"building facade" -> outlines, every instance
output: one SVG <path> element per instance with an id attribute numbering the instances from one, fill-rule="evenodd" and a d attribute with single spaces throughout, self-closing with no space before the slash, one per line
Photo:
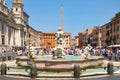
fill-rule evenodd
<path id="1" fill-rule="evenodd" d="M 55 48 L 56 44 L 55 37 L 56 39 L 55 34 L 56 33 L 50 32 L 52 33 L 47 32 L 49 33 L 45 32 L 43 34 L 43 41 L 44 39 L 43 44 L 44 48 Z"/>
<path id="2" fill-rule="evenodd" d="M 106 33 L 107 29 L 106 31 L 106 24 L 102 26 L 101 27 L 101 32 L 102 38 L 101 36 L 102 46 L 107 46 L 106 43 L 107 36 Z M 103 38 L 103 36 L 104 36 L 104 37 Z"/>
<path id="3" fill-rule="evenodd" d="M 79 36 L 75 36 L 75 46 L 78 47 L 79 45 Z"/>
<path id="4" fill-rule="evenodd" d="M 64 48 L 69 48 L 71 43 L 71 33 L 67 32 L 64 32 L 64 41 L 63 39 L 64 43 Z"/>
<path id="5" fill-rule="evenodd" d="M 24 47 L 29 45 L 28 38 L 31 37 L 31 42 L 33 45 L 34 46 L 42 46 L 42 44 L 43 40 L 40 39 L 43 39 L 41 34 L 40 31 L 38 31 L 29 26 L 29 15 L 24 11 L 23 10 L 23 1 L 21 0 L 12 0 L 12 8 L 8 8 L 5 3 L 5 0 L 0 0 L 0 51 L 2 47 L 5 47 L 6 49 L 14 47 Z M 29 28 L 31 32 L 29 34 L 28 32 Z"/>
<path id="6" fill-rule="evenodd" d="M 83 32 L 79 32 L 81 33 L 78 33 L 79 41 L 78 43 L 80 48 L 83 46 L 84 46 L 85 39 L 83 35 L 84 35 Z"/>
<path id="7" fill-rule="evenodd" d="M 44 40 L 44 35 L 42 31 L 38 31 L 38 41 L 37 42 L 42 49 L 44 45 L 43 46 Z"/>
<path id="8" fill-rule="evenodd" d="M 88 28 L 83 31 L 85 32 L 82 32 L 78 33 L 79 39 L 78 37 L 79 41 L 79 47 L 87 46 L 87 44 L 91 44 L 93 46 L 97 46 L 101 45 L 101 33 L 99 27 L 91 27 L 93 28 Z"/>
<path id="9" fill-rule="evenodd" d="M 85 45 L 93 43 L 92 42 L 92 36 L 91 35 L 94 29 L 93 27 L 91 28 L 89 28 L 85 29 L 84 33 L 84 37 L 85 39 L 84 38 L 85 44 L 84 42 Z"/>
<path id="10" fill-rule="evenodd" d="M 77 35 L 79 35 L 79 46 L 83 45 L 81 46 L 84 46 L 87 42 L 88 44 L 88 38 L 90 38 L 92 46 L 96 46 L 95 47 L 99 46 L 99 47 L 103 46 L 116 45 L 120 45 L 120 17 L 117 17 L 113 19 L 109 22 L 101 26 L 96 26 L 92 28 L 87 29 L 83 32 L 81 32 Z"/>
<path id="11" fill-rule="evenodd" d="M 103 44 L 101 45 L 110 46 L 108 45 L 113 45 L 120 44 L 120 17 L 117 18 L 113 20 L 112 20 L 104 25 L 102 26 L 101 27 L 102 30 L 101 30 L 102 32 L 102 36 L 105 36 L 101 38 L 103 39 L 102 40 Z M 102 31 L 104 29 L 104 32 Z"/>
<path id="12" fill-rule="evenodd" d="M 8 8 L 6 5 L 4 0 L 0 0 L 0 46 L 3 47 L 9 48 L 13 46 L 24 46 L 25 36 L 26 36 L 25 34 L 25 30 L 27 26 L 26 25 L 26 24 L 21 23 L 20 25 L 19 21 L 17 22 L 16 16 L 19 15 L 19 19 L 20 17 L 24 17 L 28 18 L 28 16 L 24 15 L 20 15 L 24 12 L 18 11 L 20 14 L 16 13 L 15 8 L 18 8 L 18 3 L 19 5 L 19 9 L 21 9 L 22 11 L 23 7 L 23 3 L 21 1 L 23 0 L 18 0 L 20 1 L 16 0 L 16 1 L 14 0 L 13 1 L 12 8 Z M 24 20 L 23 20 L 24 22 L 26 21 Z"/>
<path id="13" fill-rule="evenodd" d="M 95 46 L 100 47 L 102 46 L 101 36 L 102 38 L 101 33 L 101 28 L 99 26 L 95 26 L 93 29 L 92 33 L 90 34 L 91 38 L 91 45 L 97 47 Z"/>

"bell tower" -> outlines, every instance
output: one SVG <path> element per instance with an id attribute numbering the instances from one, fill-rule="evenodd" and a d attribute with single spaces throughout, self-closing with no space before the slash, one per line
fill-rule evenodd
<path id="1" fill-rule="evenodd" d="M 12 9 L 15 16 L 15 19 L 16 23 L 22 23 L 23 17 L 23 1 L 21 0 L 12 0 Z"/>

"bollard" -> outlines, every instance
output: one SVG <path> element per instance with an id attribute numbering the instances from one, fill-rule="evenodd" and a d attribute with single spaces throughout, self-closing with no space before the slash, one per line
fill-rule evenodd
<path id="1" fill-rule="evenodd" d="M 4 56 L 2 56 L 2 61 L 6 61 L 6 57 Z"/>
<path id="2" fill-rule="evenodd" d="M 112 60 L 112 56 L 109 56 L 109 60 Z"/>
<path id="3" fill-rule="evenodd" d="M 32 64 L 30 67 L 30 77 L 32 78 L 36 78 L 37 76 L 37 69 L 35 64 Z"/>
<path id="4" fill-rule="evenodd" d="M 80 78 L 80 66 L 78 65 L 74 65 L 74 78 Z"/>
<path id="5" fill-rule="evenodd" d="M 1 75 L 6 75 L 7 73 L 7 67 L 6 63 L 1 63 Z"/>
<path id="6" fill-rule="evenodd" d="M 8 60 L 11 60 L 11 56 L 8 56 Z"/>
<path id="7" fill-rule="evenodd" d="M 17 66 L 20 60 L 20 58 L 16 58 L 16 62 Z"/>
<path id="8" fill-rule="evenodd" d="M 107 71 L 108 75 L 113 75 L 113 63 L 108 63 L 107 67 Z"/>

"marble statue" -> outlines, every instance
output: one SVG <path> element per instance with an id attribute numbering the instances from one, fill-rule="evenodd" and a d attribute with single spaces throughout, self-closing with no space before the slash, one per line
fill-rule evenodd
<path id="1" fill-rule="evenodd" d="M 62 47 L 64 47 L 63 44 L 64 37 L 64 33 L 61 27 L 59 27 L 57 32 L 56 35 L 57 46 L 56 47 L 64 48 Z"/>
<path id="2" fill-rule="evenodd" d="M 90 50 L 92 49 L 92 45 L 91 47 L 89 43 L 88 46 L 86 46 L 84 50 L 84 53 L 87 59 L 88 58 L 92 55 L 90 55 Z"/>
<path id="3" fill-rule="evenodd" d="M 56 43 L 57 41 L 56 45 L 57 44 L 55 48 L 54 47 L 54 51 L 53 58 L 63 58 L 63 54 L 64 46 L 63 39 L 64 41 L 64 33 L 61 27 L 59 27 L 57 32 L 56 35 Z"/>

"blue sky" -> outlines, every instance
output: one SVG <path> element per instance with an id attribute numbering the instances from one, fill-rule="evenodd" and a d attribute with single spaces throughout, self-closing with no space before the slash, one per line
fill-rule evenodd
<path id="1" fill-rule="evenodd" d="M 60 24 L 60 9 L 61 5 L 63 5 L 64 13 L 64 30 L 65 32 L 69 32 L 73 35 L 71 36 L 75 36 L 79 33 L 77 32 L 83 32 L 84 28 L 89 28 L 95 26 L 99 26 L 103 25 L 108 22 L 110 21 L 110 20 L 115 14 L 116 13 L 120 11 L 120 0 L 23 0 L 24 4 L 24 11 L 27 12 L 30 17 L 29 20 L 29 25 L 38 30 L 45 32 L 56 32 Z M 12 0 L 6 0 L 7 5 L 10 7 L 11 7 L 11 4 Z"/>

